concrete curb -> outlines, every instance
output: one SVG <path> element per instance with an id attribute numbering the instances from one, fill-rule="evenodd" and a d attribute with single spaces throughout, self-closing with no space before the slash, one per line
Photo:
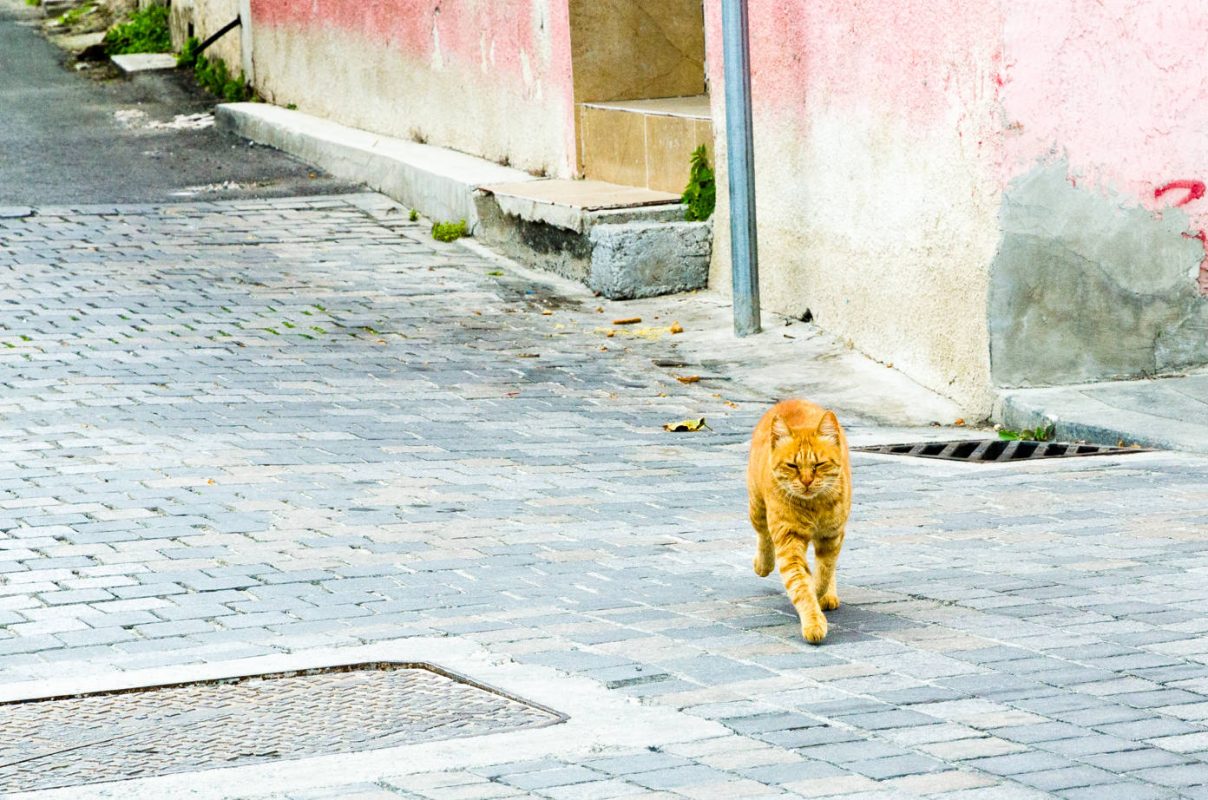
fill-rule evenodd
<path id="1" fill-rule="evenodd" d="M 1004 391 L 999 397 L 995 415 L 1006 427 L 1018 429 L 1034 427 L 1039 424 L 1054 424 L 1056 439 L 1063 441 L 1082 441 L 1110 445 L 1121 444 L 1208 454 L 1208 426 L 1184 418 L 1163 415 L 1165 387 L 1162 380 L 1051 388 Z M 1124 407 L 1115 395 L 1123 390 L 1149 403 L 1148 410 Z"/>
<path id="2" fill-rule="evenodd" d="M 220 125 L 258 143 L 266 144 L 316 166 L 339 178 L 360 181 L 434 220 L 465 220 L 472 231 L 479 224 L 475 195 L 479 185 L 538 180 L 530 174 L 459 152 L 366 132 L 299 112 L 263 103 L 220 104 L 216 110 L 216 121 Z"/>

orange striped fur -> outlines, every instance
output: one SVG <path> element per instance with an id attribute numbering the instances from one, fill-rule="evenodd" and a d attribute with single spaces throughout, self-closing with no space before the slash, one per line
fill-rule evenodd
<path id="1" fill-rule="evenodd" d="M 758 537 L 758 547 L 753 570 L 762 578 L 777 567 L 801 622 L 803 638 L 817 645 L 827 636 L 827 621 L 823 612 L 840 606 L 835 580 L 835 567 L 842 546 L 851 506 L 851 481 L 850 460 L 845 434 L 833 413 L 805 400 L 793 399 L 778 403 L 765 414 L 754 429 L 748 466 L 749 517 Z M 811 573 L 806 552 L 813 543 L 815 571 Z"/>

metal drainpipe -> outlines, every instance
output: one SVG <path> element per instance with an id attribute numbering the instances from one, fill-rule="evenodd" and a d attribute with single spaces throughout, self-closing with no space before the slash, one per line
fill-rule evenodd
<path id="1" fill-rule="evenodd" d="M 733 309 L 735 335 L 741 337 L 761 331 L 755 196 L 755 180 L 750 79 L 749 28 L 747 0 L 722 0 L 724 68 L 732 263 Z"/>

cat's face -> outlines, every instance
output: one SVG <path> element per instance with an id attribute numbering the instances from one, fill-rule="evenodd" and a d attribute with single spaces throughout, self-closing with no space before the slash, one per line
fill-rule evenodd
<path id="1" fill-rule="evenodd" d="M 838 423 L 833 414 L 827 413 L 817 429 L 805 430 L 792 430 L 780 419 L 775 420 L 772 427 L 772 441 L 771 455 L 775 479 L 786 494 L 801 499 L 814 499 L 839 491 L 842 472 L 842 449 L 840 443 Z"/>

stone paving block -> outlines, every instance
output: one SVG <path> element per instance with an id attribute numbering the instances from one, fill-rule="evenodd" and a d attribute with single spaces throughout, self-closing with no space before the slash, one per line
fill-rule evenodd
<path id="1" fill-rule="evenodd" d="M 598 780 L 602 777 L 601 773 L 581 767 L 573 766 L 568 766 L 551 769 L 518 773 L 512 773 L 496 777 L 498 781 L 526 790 L 538 790 L 552 787 L 565 786 Z"/>
<path id="2" fill-rule="evenodd" d="M 737 771 L 745 777 L 770 785 L 793 783 L 806 780 L 823 780 L 848 774 L 844 770 L 821 761 L 813 760 L 803 760 L 801 761 L 741 769 Z"/>
<path id="3" fill-rule="evenodd" d="M 1114 782 L 1060 790 L 1053 794 L 1069 800 L 1164 800 L 1178 796 L 1169 790 L 1125 778 L 1117 778 Z"/>

